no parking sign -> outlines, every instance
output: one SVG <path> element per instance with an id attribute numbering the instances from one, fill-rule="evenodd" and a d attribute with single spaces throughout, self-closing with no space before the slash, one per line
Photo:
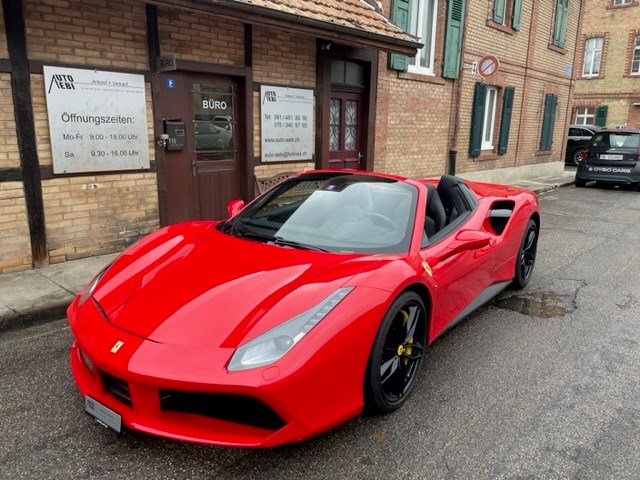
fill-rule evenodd
<path id="1" fill-rule="evenodd" d="M 478 66 L 478 73 L 481 77 L 485 78 L 489 78 L 496 74 L 499 68 L 499 63 L 498 59 L 494 56 L 490 55 L 486 55 L 479 61 Z"/>

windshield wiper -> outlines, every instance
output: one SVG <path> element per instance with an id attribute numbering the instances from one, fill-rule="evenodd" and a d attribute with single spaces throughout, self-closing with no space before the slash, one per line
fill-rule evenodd
<path id="1" fill-rule="evenodd" d="M 230 221 L 225 221 L 222 226 L 222 231 L 236 237 L 260 241 L 266 243 L 272 243 L 276 245 L 284 246 L 320 252 L 329 252 L 327 250 L 317 246 L 303 243 L 292 240 L 285 239 L 281 237 L 266 234 L 262 234 L 249 231 Z"/>
<path id="2" fill-rule="evenodd" d="M 286 246 L 319 252 L 328 252 L 330 251 L 317 246 L 286 239 L 278 236 L 273 236 L 272 242 L 277 245 Z"/>

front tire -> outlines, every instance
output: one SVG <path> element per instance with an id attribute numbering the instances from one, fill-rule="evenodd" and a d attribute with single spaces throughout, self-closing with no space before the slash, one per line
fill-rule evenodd
<path id="1" fill-rule="evenodd" d="M 538 233 L 538 228 L 536 222 L 532 219 L 530 219 L 525 230 L 517 256 L 516 261 L 515 275 L 513 281 L 513 286 L 518 289 L 523 289 L 530 281 L 534 267 L 537 249 Z"/>
<path id="2" fill-rule="evenodd" d="M 376 335 L 369 358 L 365 379 L 365 407 L 372 412 L 383 413 L 390 412 L 400 407 L 406 400 L 414 388 L 422 365 L 427 336 L 427 315 L 423 300 L 414 292 L 405 292 L 396 298 L 386 313 Z"/>

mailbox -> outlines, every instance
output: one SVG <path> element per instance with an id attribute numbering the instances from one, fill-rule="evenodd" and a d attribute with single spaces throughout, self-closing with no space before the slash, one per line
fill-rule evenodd
<path id="1" fill-rule="evenodd" d="M 186 135 L 185 130 L 185 122 L 182 120 L 174 120 L 166 119 L 164 122 L 164 131 L 168 136 L 165 147 L 169 151 L 176 151 L 183 150 L 185 146 Z"/>

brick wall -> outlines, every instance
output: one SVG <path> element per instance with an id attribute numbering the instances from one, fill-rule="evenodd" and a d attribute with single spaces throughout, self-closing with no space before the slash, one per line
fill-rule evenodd
<path id="1" fill-rule="evenodd" d="M 259 89 L 261 84 L 314 89 L 316 84 L 316 46 L 315 39 L 311 37 L 298 35 L 281 30 L 263 27 L 254 27 L 253 32 L 253 63 L 254 87 L 259 91 L 254 91 L 253 100 L 254 105 L 253 118 L 253 153 L 256 159 L 255 173 L 256 177 L 268 177 L 284 172 L 294 172 L 314 168 L 314 161 L 306 162 L 281 162 L 259 163 L 261 158 L 260 103 Z M 315 131 L 315 106 L 314 104 L 313 122 L 312 131 Z"/>
<path id="2" fill-rule="evenodd" d="M 606 35 L 607 40 L 603 49 L 604 66 L 602 75 L 595 79 L 584 79 L 580 68 L 575 71 L 575 98 L 572 106 L 608 106 L 607 126 L 622 125 L 627 124 L 632 127 L 640 128 L 640 123 L 637 112 L 640 108 L 632 105 L 640 96 L 640 76 L 630 76 L 630 63 L 634 36 L 640 27 L 640 4 L 633 2 L 628 6 L 613 7 L 610 0 L 586 0 L 580 40 L 577 51 L 576 65 L 582 65 L 584 54 L 584 38 Z"/>
<path id="3" fill-rule="evenodd" d="M 149 67 L 146 46 L 146 28 L 145 9 L 143 1 L 111 0 L 98 2 L 94 0 L 23 0 L 29 58 L 33 60 L 49 60 L 82 65 L 119 67 L 145 70 Z"/>
<path id="4" fill-rule="evenodd" d="M 172 8 L 158 7 L 158 27 L 162 55 L 172 54 L 183 60 L 197 61 L 229 65 L 244 65 L 244 29 L 241 23 L 228 20 L 224 20 L 199 12 L 192 12 Z"/>
<path id="5" fill-rule="evenodd" d="M 376 131 L 375 170 L 390 173 L 414 177 L 419 177 L 439 175 L 445 172 L 448 157 L 449 121 L 451 110 L 451 83 L 432 77 L 420 78 L 416 75 L 411 78 L 403 78 L 403 74 L 387 68 L 386 54 L 382 54 L 379 62 Z"/>
<path id="6" fill-rule="evenodd" d="M 48 251 L 51 263 L 118 251 L 158 227 L 157 184 L 155 173 L 129 173 L 51 178 L 44 178 L 42 183 Z M 145 9 L 143 2 L 78 0 L 26 0 L 25 7 L 28 52 L 30 60 L 68 63 L 74 65 L 144 71 L 148 70 Z M 41 166 L 51 166 L 52 161 L 43 76 L 39 74 L 31 74 L 31 88 L 39 161 Z M 149 152 L 152 160 L 154 155 L 151 85 L 146 83 Z M 0 213 L 0 225 L 4 219 Z"/>
<path id="7" fill-rule="evenodd" d="M 4 16 L 0 14 L 0 58 L 4 59 L 8 58 L 8 54 L 6 38 L 4 23 Z"/>

